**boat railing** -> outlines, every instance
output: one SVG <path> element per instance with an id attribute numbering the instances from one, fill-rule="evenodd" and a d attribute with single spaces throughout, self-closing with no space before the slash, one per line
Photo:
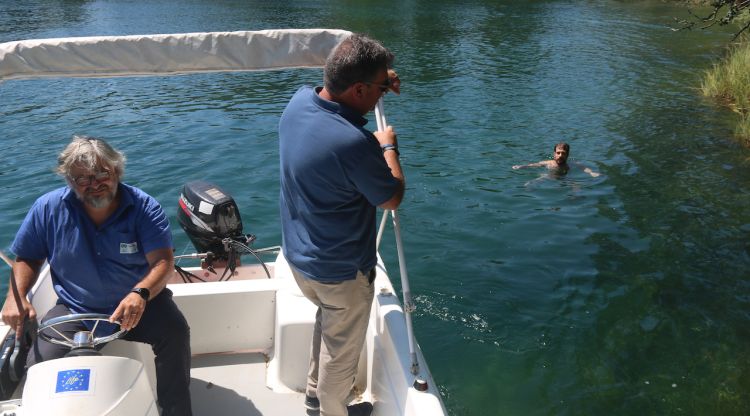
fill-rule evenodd
<path id="1" fill-rule="evenodd" d="M 401 282 L 403 302 L 404 316 L 405 317 L 411 362 L 411 372 L 416 376 L 419 372 L 419 365 L 416 352 L 415 339 L 412 322 L 412 313 L 416 309 L 412 300 L 408 277 L 402 240 L 401 238 L 399 217 L 397 210 L 385 210 L 380 224 L 377 236 L 376 245 L 378 249 L 380 244 L 389 213 L 393 220 L 393 228 L 395 237 Z M 375 115 L 378 131 L 384 131 L 387 125 L 384 113 L 384 106 L 382 96 L 375 108 Z"/>

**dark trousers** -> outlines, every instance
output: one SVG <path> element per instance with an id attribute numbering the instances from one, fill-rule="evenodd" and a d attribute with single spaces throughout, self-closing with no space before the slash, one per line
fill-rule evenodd
<path id="1" fill-rule="evenodd" d="M 189 388 L 190 374 L 190 336 L 188 323 L 172 299 L 172 292 L 165 288 L 158 296 L 150 300 L 138 325 L 126 334 L 122 339 L 150 344 L 155 355 L 155 367 L 157 379 L 157 388 L 158 402 L 162 410 L 162 416 L 192 416 Z M 37 337 L 27 358 L 27 368 L 38 362 L 62 357 L 71 349 L 47 342 Z M 56 329 L 72 340 L 74 333 L 83 330 L 88 330 L 82 322 L 74 322 L 56 326 Z M 72 313 L 65 305 L 57 304 L 48 312 L 42 321 Z M 54 331 L 47 330 L 56 338 L 60 338 Z"/>

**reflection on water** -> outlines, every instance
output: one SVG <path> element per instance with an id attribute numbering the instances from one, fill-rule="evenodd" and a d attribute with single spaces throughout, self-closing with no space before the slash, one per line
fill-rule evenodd
<path id="1" fill-rule="evenodd" d="M 386 97 L 386 115 L 398 131 L 408 187 L 401 217 L 412 289 L 418 307 L 415 318 L 417 336 L 452 415 L 541 414 L 748 414 L 750 284 L 746 276 L 750 259 L 746 234 L 750 231 L 748 153 L 729 138 L 733 128 L 724 114 L 698 99 L 693 87 L 728 38 L 724 32 L 671 32 L 666 26 L 682 9 L 662 2 L 504 1 L 357 2 L 356 7 L 339 1 L 280 4 L 257 1 L 167 2 L 66 1 L 0 3 L 0 42 L 31 37 L 261 29 L 277 27 L 339 27 L 372 33 L 397 53 L 396 67 L 404 80 L 403 95 Z M 142 187 L 162 202 L 174 225 L 180 186 L 191 179 L 214 181 L 233 194 L 241 210 L 245 231 L 258 235 L 257 247 L 279 244 L 277 122 L 287 100 L 302 83 L 319 83 L 320 70 L 237 74 L 212 74 L 167 78 L 19 81 L 0 85 L 0 123 L 5 153 L 0 166 L 0 248 L 7 249 L 29 206 L 39 194 L 62 184 L 51 172 L 57 154 L 74 133 L 104 136 L 129 155 L 126 182 Z M 552 146 L 563 139 L 572 145 L 572 158 L 602 174 L 595 178 L 575 169 L 560 177 L 543 170 L 511 170 L 512 165 L 547 159 Z M 189 249 L 184 233 L 177 227 L 174 232 L 178 252 Z M 386 235 L 382 244 L 385 257 L 395 258 L 394 243 Z M 398 266 L 388 263 L 395 285 L 399 285 Z"/>

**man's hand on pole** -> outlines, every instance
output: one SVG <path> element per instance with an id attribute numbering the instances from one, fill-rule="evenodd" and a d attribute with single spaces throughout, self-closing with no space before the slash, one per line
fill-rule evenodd
<path id="1" fill-rule="evenodd" d="M 9 289 L 2 310 L 2 319 L 4 323 L 12 328 L 15 332 L 17 341 L 22 338 L 25 319 L 35 320 L 37 316 L 36 312 L 32 304 L 27 300 L 26 295 L 36 279 L 37 274 L 42 262 L 27 261 L 19 259 L 15 262 L 11 262 L 11 271 Z"/>
<path id="2" fill-rule="evenodd" d="M 390 82 L 390 91 L 391 91 L 397 95 L 400 95 L 400 89 L 401 81 L 397 73 L 392 69 L 388 69 L 388 75 Z"/>

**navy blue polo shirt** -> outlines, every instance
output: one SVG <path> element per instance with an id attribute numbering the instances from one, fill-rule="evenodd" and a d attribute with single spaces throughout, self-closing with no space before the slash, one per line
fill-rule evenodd
<path id="1" fill-rule="evenodd" d="M 86 213 L 82 204 L 71 189 L 66 187 L 49 192 L 36 200 L 19 229 L 11 248 L 18 257 L 31 260 L 46 260 L 50 263 L 53 286 L 61 302 L 77 313 L 98 313 L 111 314 L 136 283 L 143 279 L 150 269 L 145 254 L 156 249 L 173 248 L 172 239 L 168 221 L 159 203 L 149 195 L 137 188 L 119 183 L 120 202 L 116 211 L 100 227 L 96 227 Z"/>
<path id="2" fill-rule="evenodd" d="M 289 262 L 308 277 L 320 281 L 337 281 L 355 279 L 357 271 L 367 272 L 376 265 L 376 207 L 392 198 L 401 185 L 387 165 L 378 142 L 372 133 L 364 128 L 367 120 L 352 109 L 340 104 L 322 99 L 312 87 L 306 86 L 297 91 L 282 114 L 279 127 L 280 165 L 280 209 L 284 255 Z"/>

